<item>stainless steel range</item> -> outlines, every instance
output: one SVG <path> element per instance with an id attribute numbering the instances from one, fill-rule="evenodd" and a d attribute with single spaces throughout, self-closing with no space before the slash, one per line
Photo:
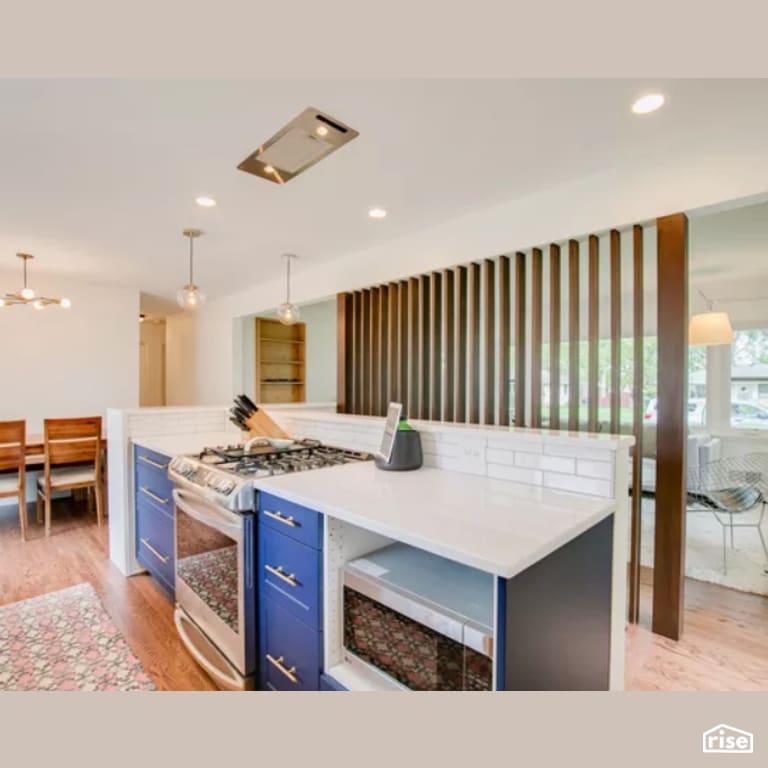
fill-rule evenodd
<path id="1" fill-rule="evenodd" d="M 199 454 L 174 457 L 167 472 L 174 485 L 175 544 L 176 560 L 175 586 L 176 600 L 175 622 L 180 635 L 191 654 L 221 688 L 240 690 L 253 688 L 256 659 L 255 495 L 254 480 L 261 477 L 320 468 L 371 459 L 369 454 L 324 445 L 317 441 L 281 441 L 286 444 L 276 449 L 273 441 L 253 440 L 246 444 L 206 448 Z"/>

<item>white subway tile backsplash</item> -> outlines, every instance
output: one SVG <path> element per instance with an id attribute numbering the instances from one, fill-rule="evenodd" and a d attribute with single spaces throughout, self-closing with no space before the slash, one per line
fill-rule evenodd
<path id="1" fill-rule="evenodd" d="M 488 463 L 486 473 L 488 477 L 522 483 L 530 485 L 542 485 L 543 479 L 543 473 L 539 470 L 535 470 L 498 464 Z"/>
<path id="2" fill-rule="evenodd" d="M 587 445 L 581 446 L 566 445 L 560 446 L 551 443 L 547 443 L 544 448 L 544 453 L 551 456 L 565 457 L 577 459 L 591 459 L 597 461 L 605 461 L 612 462 L 615 454 L 612 450 Z"/>
<path id="3" fill-rule="evenodd" d="M 431 423 L 422 425 L 415 423 L 420 430 L 425 466 L 539 486 L 611 498 L 613 493 L 613 475 L 616 452 L 587 439 L 575 445 L 571 436 L 567 443 L 559 444 L 556 436 L 533 431 L 528 434 L 524 431 L 479 434 L 471 428 L 457 429 L 456 425 Z M 288 433 L 359 451 L 376 452 L 381 442 L 383 419 L 345 418 L 331 412 L 327 414 L 275 411 L 272 416 Z M 127 436 L 232 432 L 234 442 L 238 435 L 229 421 L 226 408 L 197 408 L 187 410 L 175 409 L 125 413 Z"/>
<path id="4" fill-rule="evenodd" d="M 608 481 L 575 475 L 563 474 L 551 472 L 544 472 L 543 483 L 546 487 L 590 495 L 611 498 L 613 497 L 612 483 Z"/>
<path id="5" fill-rule="evenodd" d="M 538 469 L 573 474 L 575 471 L 575 459 L 563 458 L 537 454 L 525 453 L 519 451 L 515 453 L 515 465 L 533 469 Z"/>
<path id="6" fill-rule="evenodd" d="M 515 463 L 515 452 L 508 450 L 504 450 L 488 447 L 486 450 L 486 460 L 488 463 L 492 463 L 513 466 Z"/>
<path id="7" fill-rule="evenodd" d="M 606 461 L 597 461 L 586 459 L 577 459 L 577 474 L 582 476 L 608 480 L 613 478 L 614 467 L 612 462 Z"/>
<path id="8" fill-rule="evenodd" d="M 500 438 L 489 438 L 487 444 L 489 448 L 510 451 L 514 451 L 518 450 L 528 453 L 544 453 L 544 444 L 539 436 L 533 436 L 530 438 L 525 438 L 517 435 Z"/>

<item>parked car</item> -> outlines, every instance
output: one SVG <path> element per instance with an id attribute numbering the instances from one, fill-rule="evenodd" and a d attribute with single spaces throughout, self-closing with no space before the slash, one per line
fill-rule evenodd
<path id="1" fill-rule="evenodd" d="M 768 429 L 768 408 L 758 403 L 743 401 L 731 401 L 731 425 L 738 428 L 751 429 Z M 691 398 L 688 402 L 688 427 L 704 427 L 706 423 L 706 401 L 702 398 Z M 649 401 L 644 417 L 646 423 L 655 425 L 657 421 L 658 400 L 654 398 Z"/>
<path id="2" fill-rule="evenodd" d="M 703 427 L 705 424 L 706 402 L 704 398 L 691 398 L 688 403 L 688 427 Z M 644 417 L 645 422 L 649 424 L 657 424 L 658 399 L 654 398 L 649 401 Z"/>

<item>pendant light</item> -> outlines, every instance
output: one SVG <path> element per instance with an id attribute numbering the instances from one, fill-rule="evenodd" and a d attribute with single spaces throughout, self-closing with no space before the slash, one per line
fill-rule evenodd
<path id="1" fill-rule="evenodd" d="M 711 346 L 732 344 L 734 340 L 734 335 L 728 314 L 724 312 L 713 312 L 714 301 L 705 296 L 703 292 L 699 291 L 707 306 L 707 312 L 692 315 L 689 324 L 689 344 L 693 346 Z"/>
<path id="2" fill-rule="evenodd" d="M 205 301 L 206 297 L 204 293 L 198 286 L 194 284 L 193 273 L 193 246 L 194 240 L 203 234 L 201 230 L 188 228 L 183 230 L 183 235 L 189 239 L 189 282 L 178 290 L 177 295 L 177 302 L 184 310 L 195 310 L 201 306 Z"/>
<path id="3" fill-rule="evenodd" d="M 291 277 L 291 264 L 294 259 L 299 258 L 294 254 L 284 254 L 283 258 L 286 260 L 286 301 L 280 305 L 277 311 L 278 318 L 283 325 L 292 325 L 298 322 L 300 318 L 300 312 L 299 307 L 291 302 L 291 285 L 290 281 Z"/>
<path id="4" fill-rule="evenodd" d="M 30 304 L 36 309 L 42 310 L 51 305 L 56 305 L 68 310 L 71 306 L 71 301 L 67 298 L 53 298 L 37 296 L 34 290 L 28 286 L 28 264 L 34 257 L 33 255 L 24 253 L 16 253 L 17 257 L 23 261 L 23 288 L 19 290 L 0 297 L 0 308 L 15 305 L 26 305 Z"/>

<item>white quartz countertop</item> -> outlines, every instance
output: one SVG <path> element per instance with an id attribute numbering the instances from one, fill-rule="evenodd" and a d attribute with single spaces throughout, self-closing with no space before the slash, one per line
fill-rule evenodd
<path id="1" fill-rule="evenodd" d="M 255 480 L 256 488 L 357 526 L 505 578 L 511 578 L 610 515 L 616 509 L 614 500 L 567 493 L 491 478 L 429 468 L 408 472 L 388 472 L 377 469 L 371 461 Z"/>
<path id="2" fill-rule="evenodd" d="M 205 447 L 236 444 L 241 442 L 241 433 L 234 428 L 230 432 L 196 433 L 188 433 L 172 435 L 143 436 L 131 438 L 134 444 L 165 455 L 171 457 L 181 454 L 187 454 L 200 453 Z"/>

